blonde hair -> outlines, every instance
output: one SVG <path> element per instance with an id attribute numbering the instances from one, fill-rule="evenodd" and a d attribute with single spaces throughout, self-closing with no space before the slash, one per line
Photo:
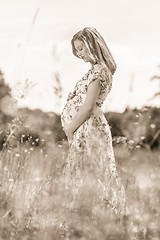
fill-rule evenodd
<path id="1" fill-rule="evenodd" d="M 116 69 L 116 64 L 114 59 L 105 41 L 98 31 L 94 28 L 90 27 L 87 27 L 78 32 L 74 35 L 71 41 L 73 54 L 77 57 L 79 57 L 77 54 L 74 44 L 75 40 L 77 39 L 83 41 L 88 49 L 92 56 L 91 57 L 96 63 L 101 64 L 105 63 L 113 75 L 115 73 Z"/>

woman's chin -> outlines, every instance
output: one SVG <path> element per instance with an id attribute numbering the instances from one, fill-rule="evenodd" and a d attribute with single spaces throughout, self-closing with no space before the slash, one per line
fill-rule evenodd
<path id="1" fill-rule="evenodd" d="M 89 60 L 84 58 L 83 57 L 84 62 L 89 62 Z"/>

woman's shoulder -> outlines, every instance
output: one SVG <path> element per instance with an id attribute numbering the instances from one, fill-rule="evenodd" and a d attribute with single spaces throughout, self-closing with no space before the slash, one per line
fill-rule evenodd
<path id="1" fill-rule="evenodd" d="M 91 70 L 91 74 L 94 76 L 104 78 L 102 79 L 108 78 L 109 72 L 108 67 L 104 64 L 96 64 L 94 65 L 93 65 Z"/>
<path id="2" fill-rule="evenodd" d="M 94 64 L 96 65 L 92 65 L 92 67 L 90 71 L 91 74 L 89 75 L 88 80 L 89 80 L 89 84 L 94 81 L 98 79 L 99 79 L 101 87 L 101 91 L 102 90 L 106 91 L 106 89 L 111 89 L 112 79 L 112 75 L 108 68 L 105 64 Z M 109 88 L 108 87 L 109 85 Z"/>
<path id="3" fill-rule="evenodd" d="M 97 63 L 98 64 L 94 64 L 92 67 L 93 74 L 95 72 L 97 72 L 107 71 L 107 66 L 105 64 L 101 64 Z"/>
<path id="4" fill-rule="evenodd" d="M 106 64 L 100 63 L 102 64 L 96 64 L 92 66 L 92 78 L 96 79 L 98 78 L 101 80 L 99 81 L 103 83 L 103 85 L 105 84 L 109 84 L 107 83 L 112 81 L 112 74 L 110 70 L 109 69 Z"/>

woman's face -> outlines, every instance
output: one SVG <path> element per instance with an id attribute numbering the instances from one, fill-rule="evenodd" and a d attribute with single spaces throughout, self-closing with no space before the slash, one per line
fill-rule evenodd
<path id="1" fill-rule="evenodd" d="M 89 51 L 85 44 L 82 40 L 76 39 L 74 42 L 74 46 L 78 57 L 82 59 L 86 62 L 92 62 L 92 59 L 90 57 Z"/>

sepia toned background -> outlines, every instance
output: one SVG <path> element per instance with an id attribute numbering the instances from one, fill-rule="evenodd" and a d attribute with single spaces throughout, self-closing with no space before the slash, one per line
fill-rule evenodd
<path id="1" fill-rule="evenodd" d="M 117 63 L 118 68 L 114 78 L 112 91 L 104 108 L 107 110 L 122 111 L 128 106 L 141 108 L 144 105 L 159 105 L 158 99 L 151 99 L 157 89 L 157 82 L 151 82 L 150 78 L 154 75 L 159 73 L 159 70 L 160 34 L 158 30 L 158 24 L 160 19 L 158 10 L 160 5 L 159 0 L 133 0 L 110 1 L 100 0 L 102 1 L 89 0 L 80 2 L 72 0 L 67 1 L 63 0 L 58 1 L 54 0 L 43 0 L 27 1 L 23 0 L 5 1 L 1 0 L 1 8 L 0 13 L 1 19 L 0 58 L 1 68 L 5 75 L 6 80 L 11 86 L 18 81 L 23 82 L 27 79 L 36 84 L 29 92 L 25 100 L 20 104 L 25 104 L 32 108 L 41 108 L 46 111 L 55 111 L 60 113 L 64 105 L 68 92 L 72 90 L 75 84 L 83 75 L 88 70 L 90 66 L 75 58 L 72 54 L 70 42 L 74 33 L 87 26 L 93 26 L 100 32 L 105 39 L 113 54 Z M 53 93 L 54 77 L 54 72 L 58 72 L 62 86 L 62 98 L 58 106 Z"/>
<path id="2" fill-rule="evenodd" d="M 0 0 L 0 159 L 0 239 L 5 240 L 45 240 L 100 240 L 130 240 L 156 240 L 160 239 L 160 188 L 159 184 L 160 178 L 160 62 L 159 55 L 160 51 L 159 12 L 160 4 L 159 0 L 84 0 L 80 1 L 74 0 Z M 73 56 L 71 48 L 71 41 L 73 34 L 87 26 L 95 27 L 105 39 L 117 63 L 117 70 L 113 78 L 113 87 L 103 106 L 104 114 L 110 126 L 113 142 L 117 171 L 126 193 L 126 201 L 128 209 L 123 223 L 112 221 L 110 214 L 102 209 L 99 199 L 100 192 L 94 192 L 98 183 L 94 169 L 86 169 L 81 174 L 83 182 L 77 201 L 71 200 L 75 189 L 64 187 L 71 182 L 64 183 L 63 172 L 69 147 L 67 139 L 61 125 L 60 115 L 66 101 L 68 93 L 73 90 L 75 84 L 89 69 L 90 65 Z M 93 156 L 91 156 L 86 164 L 91 165 Z M 69 195 L 65 195 L 67 189 Z"/>

